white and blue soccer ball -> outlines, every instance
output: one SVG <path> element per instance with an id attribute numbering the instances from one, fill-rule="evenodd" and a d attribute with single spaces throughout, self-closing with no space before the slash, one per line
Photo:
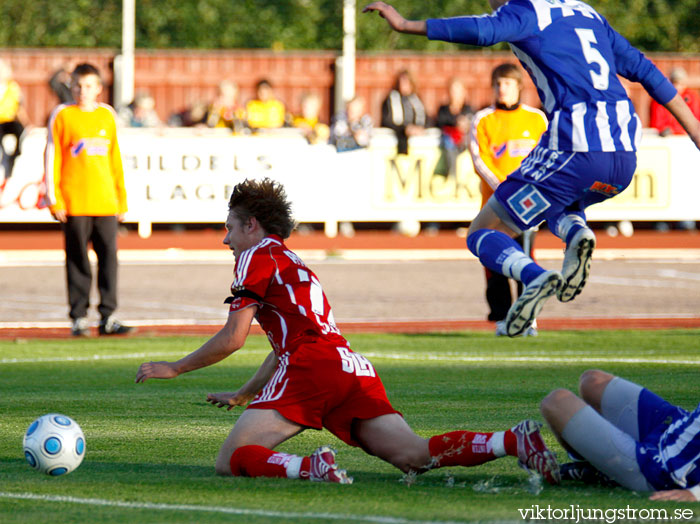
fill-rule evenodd
<path id="1" fill-rule="evenodd" d="M 25 457 L 30 466 L 40 472 L 53 476 L 59 476 L 69 473 L 77 468 L 81 463 L 85 455 L 86 448 L 84 435 L 81 428 L 72 418 L 61 414 L 51 413 L 40 417 L 31 423 L 25 434 L 23 444 Z"/>

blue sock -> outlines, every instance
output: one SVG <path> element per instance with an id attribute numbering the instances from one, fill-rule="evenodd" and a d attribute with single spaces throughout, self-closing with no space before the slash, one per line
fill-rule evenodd
<path id="1" fill-rule="evenodd" d="M 470 250 L 486 268 L 499 273 L 505 276 L 522 282 L 526 285 L 545 271 L 524 253 L 520 245 L 513 239 L 504 233 L 496 230 L 481 229 L 468 236 L 467 243 Z"/>

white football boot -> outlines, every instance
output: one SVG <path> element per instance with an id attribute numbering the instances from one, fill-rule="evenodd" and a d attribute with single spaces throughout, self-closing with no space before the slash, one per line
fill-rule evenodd
<path id="1" fill-rule="evenodd" d="M 537 317 L 547 299 L 556 293 L 563 283 L 563 277 L 558 271 L 545 271 L 524 288 L 522 293 L 509 309 L 506 319 L 506 332 L 509 337 L 513 337 L 521 335 L 529 330 Z"/>
<path id="2" fill-rule="evenodd" d="M 581 292 L 587 281 L 589 275 L 592 255 L 596 244 L 596 240 L 593 231 L 588 228 L 583 228 L 576 233 L 569 244 L 566 246 L 562 270 L 562 275 L 565 283 L 560 287 L 557 293 L 558 299 L 562 302 L 567 302 L 572 300 Z"/>

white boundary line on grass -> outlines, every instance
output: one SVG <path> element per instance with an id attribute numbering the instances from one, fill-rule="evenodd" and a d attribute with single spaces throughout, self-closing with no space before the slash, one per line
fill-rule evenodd
<path id="1" fill-rule="evenodd" d="M 462 524 L 464 521 L 428 521 L 391 517 L 368 515 L 353 515 L 332 513 L 294 512 L 288 512 L 218 506 L 183 504 L 174 504 L 143 502 L 131 502 L 116 500 L 77 497 L 57 495 L 43 495 L 31 493 L 22 493 L 0 492 L 0 498 L 79 504 L 92 506 L 115 507 L 123 508 L 186 512 L 202 512 L 264 517 L 295 519 L 343 520 L 384 524 Z"/>
<path id="2" fill-rule="evenodd" d="M 654 364 L 681 365 L 700 365 L 700 360 L 658 358 L 650 357 L 642 358 L 569 356 L 556 357 L 529 355 L 479 356 L 428 353 L 414 354 L 385 353 L 375 352 L 360 352 L 368 358 L 402 361 L 449 362 L 482 363 L 540 363 L 577 364 L 581 363 Z M 140 353 L 110 354 L 103 355 L 97 354 L 82 356 L 59 357 L 15 358 L 0 358 L 0 364 L 16 364 L 52 362 L 74 362 L 131 359 L 145 359 L 181 355 L 177 352 L 164 352 Z M 270 351 L 262 350 L 247 350 L 246 354 L 251 356 L 255 354 L 266 354 Z"/>

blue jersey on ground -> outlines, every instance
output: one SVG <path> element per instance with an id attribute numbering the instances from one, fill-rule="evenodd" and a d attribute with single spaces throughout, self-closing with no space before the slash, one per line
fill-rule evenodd
<path id="1" fill-rule="evenodd" d="M 586 3 L 575 0 L 511 0 L 490 15 L 427 20 L 427 35 L 429 39 L 484 46 L 489 46 L 499 42 L 508 42 L 517 57 L 533 79 L 550 123 L 539 144 L 553 151 L 635 151 L 641 134 L 641 123 L 628 96 L 617 75 L 641 83 L 650 95 L 663 105 L 675 96 L 676 90 L 655 65 L 610 26 L 606 20 Z"/>
<path id="2" fill-rule="evenodd" d="M 638 407 L 638 419 L 640 440 L 637 444 L 637 460 L 644 475 L 650 484 L 657 489 L 668 489 L 689 488 L 700 484 L 700 411 L 700 404 L 694 411 L 690 412 L 669 403 L 648 390 L 644 388 L 640 395 Z"/>

